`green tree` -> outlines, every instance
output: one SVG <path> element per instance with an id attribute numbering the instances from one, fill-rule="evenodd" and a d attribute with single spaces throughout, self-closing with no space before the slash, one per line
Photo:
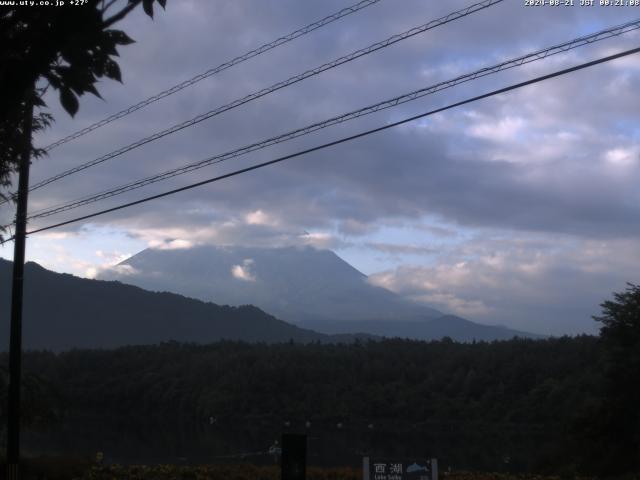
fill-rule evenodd
<path id="1" fill-rule="evenodd" d="M 24 376 L 21 387 L 22 393 L 23 406 L 21 414 L 21 422 L 23 426 L 37 427 L 46 425 L 55 420 L 60 406 L 58 400 L 58 394 L 55 390 L 50 382 L 44 379 L 39 375 L 30 372 Z M 9 374 L 8 369 L 5 365 L 0 365 L 0 445 L 4 451 L 5 446 L 5 428 L 7 421 L 7 413 L 6 409 Z"/>
<path id="2" fill-rule="evenodd" d="M 102 76 L 122 82 L 120 69 L 116 61 L 119 46 L 134 42 L 125 32 L 111 28 L 141 4 L 148 16 L 153 17 L 153 8 L 155 1 L 164 8 L 167 0 L 130 0 L 126 1 L 110 0 L 88 0 L 85 4 L 72 6 L 54 7 L 22 6 L 0 7 L 0 150 L 0 188 L 5 189 L 11 186 L 12 173 L 17 170 L 20 154 L 25 148 L 23 131 L 28 105 L 32 103 L 36 109 L 33 119 L 34 131 L 44 128 L 54 119 L 43 110 L 46 106 L 42 98 L 48 87 L 58 91 L 61 104 L 70 115 L 75 115 L 79 107 L 79 97 L 88 92 L 100 97 L 96 84 Z M 41 156 L 44 152 L 31 147 L 32 158 Z M 6 193 L 0 192 L 1 197 L 7 199 Z"/>
<path id="3" fill-rule="evenodd" d="M 20 401 L 20 390 L 29 378 L 20 379 L 20 330 L 22 283 L 27 207 L 29 161 L 45 153 L 33 148 L 32 133 L 49 125 L 53 119 L 51 115 L 41 110 L 46 107 L 43 96 L 49 87 L 58 91 L 63 108 L 72 116 L 79 110 L 79 97 L 88 92 L 100 97 L 95 85 L 102 76 L 121 81 L 120 69 L 115 59 L 118 55 L 117 46 L 133 43 L 132 39 L 122 31 L 110 28 L 141 4 L 148 16 L 153 16 L 153 6 L 156 1 L 164 8 L 166 0 L 81 0 L 72 5 L 69 1 L 66 6 L 21 5 L 21 1 L 10 7 L 3 6 L 0 10 L 0 187 L 11 187 L 13 173 L 18 172 L 19 184 L 17 200 L 13 288 L 11 323 L 11 336 L 10 351 L 11 359 L 7 417 L 7 460 L 9 477 L 18 472 L 19 456 L 19 432 L 20 404 L 25 413 L 38 402 L 30 404 L 25 397 Z M 4 231 L 4 227 L 0 227 L 0 241 Z M 7 195 L 0 193 L 1 198 L 7 199 Z"/>
<path id="4" fill-rule="evenodd" d="M 640 286 L 629 283 L 625 292 L 614 293 L 614 300 L 608 300 L 601 304 L 603 314 L 593 318 L 602 324 L 600 332 L 604 363 L 603 368 L 604 383 L 603 388 L 604 398 L 597 422 L 597 431 L 602 437 L 603 448 L 600 453 L 606 473 L 618 473 L 637 472 L 640 468 Z"/>

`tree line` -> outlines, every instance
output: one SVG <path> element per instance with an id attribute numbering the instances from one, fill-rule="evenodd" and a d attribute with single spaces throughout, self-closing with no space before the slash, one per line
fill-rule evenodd
<path id="1" fill-rule="evenodd" d="M 397 434 L 418 431 L 515 432 L 541 439 L 538 448 L 547 449 L 543 468 L 590 473 L 620 473 L 640 470 L 640 392 L 640 287 L 633 286 L 603 304 L 601 336 L 578 336 L 536 340 L 515 338 L 509 341 L 457 343 L 448 338 L 429 342 L 395 339 L 344 344 L 294 343 L 267 344 L 226 341 L 205 345 L 170 342 L 157 345 L 124 347 L 112 350 L 73 350 L 60 353 L 33 350 L 25 355 L 27 416 L 23 419 L 34 427 L 77 418 L 119 419 L 126 424 L 151 427 L 172 422 L 183 426 L 214 425 L 221 429 L 239 427 L 301 427 L 307 422 L 327 428 L 367 428 Z M 5 376 L 0 374 L 0 396 L 5 396 Z M 1 355 L 0 365 L 6 365 L 6 355 Z"/>

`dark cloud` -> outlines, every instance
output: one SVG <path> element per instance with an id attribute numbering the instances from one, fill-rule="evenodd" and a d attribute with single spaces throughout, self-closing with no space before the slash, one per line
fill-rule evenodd
<path id="1" fill-rule="evenodd" d="M 532 152 L 518 152 L 537 145 L 517 138 L 502 138 L 501 159 L 492 159 L 496 149 L 492 142 L 469 134 L 474 124 L 457 112 L 449 113 L 459 124 L 437 132 L 408 130 L 385 133 L 284 165 L 194 191 L 166 203 L 174 208 L 205 202 L 226 213 L 268 207 L 298 225 L 324 227 L 333 221 L 371 223 L 381 218 L 403 216 L 411 218 L 433 213 L 463 224 L 593 234 L 630 235 L 638 232 L 630 219 L 638 215 L 633 203 L 627 202 L 637 171 L 603 185 L 601 178 L 606 166 L 574 174 L 578 163 L 597 164 L 607 140 L 587 138 L 590 147 L 569 155 L 541 158 L 547 164 L 518 163 L 518 156 L 530 157 Z M 356 106 L 420 86 L 420 75 L 425 69 L 447 72 L 450 64 L 463 71 L 529 46 L 536 47 L 571 37 L 606 24 L 603 14 L 614 24 L 624 17 L 609 12 L 616 9 L 568 9 L 558 12 L 523 8 L 519 2 L 507 2 L 325 74 L 145 147 L 82 174 L 84 182 L 73 177 L 34 195 L 32 205 L 36 208 L 100 190 L 238 146 L 250 139 L 263 138 Z M 400 11 L 382 3 L 271 53 L 208 80 L 161 103 L 59 149 L 33 169 L 35 180 L 179 121 L 390 34 L 434 18 L 466 3 L 454 2 L 427 8 L 415 2 Z M 311 11 L 283 8 L 281 3 L 217 5 L 181 2 L 151 22 L 142 15 L 130 19 L 139 43 L 123 53 L 123 70 L 130 73 L 125 88 L 108 83 L 103 87 L 111 109 L 116 108 L 217 63 L 294 26 L 303 24 L 340 5 L 337 1 Z M 610 83 L 638 72 L 628 68 L 616 74 L 616 67 L 599 67 L 598 71 L 483 102 L 470 108 L 485 115 L 489 123 L 513 114 L 525 117 L 527 130 L 537 131 L 555 118 L 555 130 L 566 119 L 574 119 L 567 129 L 587 129 L 609 138 L 619 133 L 610 128 L 613 114 L 619 123 L 635 112 L 638 100 L 633 91 L 605 92 Z M 393 111 L 249 157 L 246 161 L 258 161 L 339 136 L 442 102 L 456 95 L 452 92 Z M 43 142 L 105 112 L 102 102 L 94 100 L 87 103 L 84 117 L 78 123 L 61 119 Z M 224 171 L 227 167 L 205 170 L 145 191 L 154 192 Z M 152 221 L 157 203 L 105 219 L 144 215 Z M 544 27 L 546 39 L 527 35 Z M 549 68 L 541 65 L 527 67 L 533 74 Z M 199 220 L 181 213 L 176 215 L 184 222 Z M 115 200 L 140 197 L 142 191 Z"/>
<path id="2" fill-rule="evenodd" d="M 600 312 L 599 304 L 611 296 L 611 292 L 625 289 L 625 282 L 635 277 L 640 265 L 640 251 L 635 241 L 593 242 L 576 242 L 572 238 L 557 236 L 551 239 L 532 235 L 525 239 L 498 239 L 486 231 L 486 236 L 448 250 L 447 255 L 431 266 L 406 266 L 374 275 L 369 279 L 374 284 L 385 287 L 419 301 L 489 324 L 502 324 L 517 328 L 555 335 L 595 332 L 598 325 L 590 318 Z"/>
<path id="3" fill-rule="evenodd" d="M 366 242 L 363 247 L 392 255 L 432 255 L 440 252 L 440 249 L 433 246 L 415 245 L 406 245 L 378 242 Z"/>
<path id="4" fill-rule="evenodd" d="M 633 57 L 487 100 L 282 164 L 91 220 L 92 225 L 110 225 L 152 242 L 192 235 L 196 242 L 251 242 L 273 244 L 299 240 L 339 248 L 359 241 L 373 252 L 396 247 L 367 237 L 387 224 L 409 223 L 415 228 L 442 229 L 425 233 L 457 241 L 455 229 L 498 229 L 515 238 L 533 233 L 549 236 L 568 235 L 577 242 L 626 241 L 638 234 L 640 166 L 636 117 L 640 102 L 637 84 L 640 62 Z M 496 6 L 305 81 L 35 192 L 31 198 L 32 210 L 67 201 L 219 153 L 442 80 L 629 19 L 632 8 L 525 8 L 520 0 L 508 0 Z M 138 42 L 121 50 L 124 85 L 105 81 L 99 88 L 106 101 L 83 97 L 79 114 L 72 120 L 62 112 L 54 95 L 47 99 L 58 122 L 36 140 L 43 145 L 187 78 L 347 5 L 347 1 L 303 2 L 274 0 L 258 2 L 173 1 L 152 21 L 139 11 L 122 25 Z M 51 156 L 33 165 L 32 183 L 320 64 L 471 3 L 463 1 L 437 2 L 383 0 L 377 5 L 205 81 L 51 152 Z M 608 41 L 474 82 L 362 119 L 87 207 L 31 224 L 38 227 L 173 188 L 325 142 L 634 45 L 638 35 Z M 569 271 L 546 270 L 553 279 L 587 278 L 578 256 L 573 255 Z M 468 296 L 469 313 L 491 294 L 487 289 Z M 613 265 L 622 254 L 614 249 L 601 252 Z M 247 217 L 262 211 L 264 223 L 250 223 Z M 439 226 L 424 225 L 424 217 L 439 218 Z M 523 262 L 532 246 L 510 262 Z M 420 241 L 397 247 L 406 253 Z M 82 223 L 65 227 L 66 232 L 82 229 Z M 439 296 L 458 295 L 441 287 Z M 441 259 L 451 267 L 460 259 Z M 556 259 L 549 244 L 545 256 Z M 566 308 L 579 303 L 579 294 Z M 605 281 L 594 282 L 606 290 Z"/>

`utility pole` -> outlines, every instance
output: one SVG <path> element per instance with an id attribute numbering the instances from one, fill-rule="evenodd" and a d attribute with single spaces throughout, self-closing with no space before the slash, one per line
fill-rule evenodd
<path id="1" fill-rule="evenodd" d="M 20 480 L 20 410 L 22 339 L 22 317 L 24 266 L 26 235 L 26 225 L 32 133 L 33 115 L 33 97 L 36 93 L 33 85 L 27 92 L 22 129 L 24 143 L 20 158 L 18 172 L 19 172 L 15 229 L 12 286 L 10 330 L 9 365 L 8 417 L 7 436 L 7 480 Z"/>

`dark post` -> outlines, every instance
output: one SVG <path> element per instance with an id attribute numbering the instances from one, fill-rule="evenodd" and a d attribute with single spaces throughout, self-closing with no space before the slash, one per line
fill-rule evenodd
<path id="1" fill-rule="evenodd" d="M 306 435 L 294 434 L 282 434 L 281 480 L 306 480 L 306 464 L 307 442 Z"/>
<path id="2" fill-rule="evenodd" d="M 31 144 L 34 90 L 32 87 L 27 95 L 22 130 L 23 128 L 24 145 L 19 164 L 19 172 L 14 249 L 12 287 L 10 335 L 9 360 L 8 424 L 7 433 L 7 464 L 9 480 L 18 480 L 20 475 L 19 469 L 20 457 L 20 403 L 22 339 L 22 311 L 24 264 L 26 237 L 26 224 Z"/>

